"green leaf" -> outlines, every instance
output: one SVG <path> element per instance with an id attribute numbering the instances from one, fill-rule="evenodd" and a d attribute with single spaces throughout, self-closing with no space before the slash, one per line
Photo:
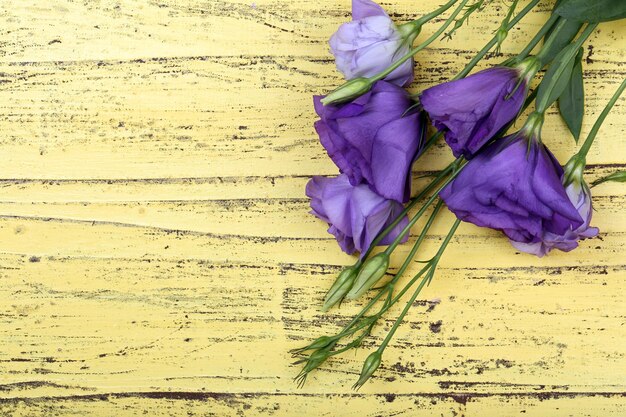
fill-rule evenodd
<path id="1" fill-rule="evenodd" d="M 545 74 L 539 86 L 536 100 L 537 108 L 546 109 L 559 98 L 568 85 L 575 62 L 574 44 L 571 44 L 566 47 L 557 55 Z"/>
<path id="2" fill-rule="evenodd" d="M 607 182 L 626 182 L 626 171 L 616 171 L 616 172 L 601 178 L 597 180 L 592 183 L 592 186 L 596 186 L 602 183 Z"/>
<path id="3" fill-rule="evenodd" d="M 547 50 L 542 52 L 542 61 L 544 65 L 550 63 L 557 55 L 561 51 L 572 41 L 582 26 L 583 23 L 572 20 L 566 20 L 564 26 L 557 32 L 553 34 L 554 25 L 544 38 L 544 43 L 548 38 L 554 34 L 555 38 L 553 42 Z"/>
<path id="4" fill-rule="evenodd" d="M 574 64 L 569 82 L 558 100 L 559 108 L 560 113 L 577 143 L 579 139 L 581 131 L 584 112 L 584 91 L 582 66 L 583 48 L 580 48 Z"/>
<path id="5" fill-rule="evenodd" d="M 562 0 L 555 10 L 556 13 L 565 18 L 579 21 L 580 22 L 601 22 L 621 19 L 626 17 L 626 1 L 622 0 Z"/>

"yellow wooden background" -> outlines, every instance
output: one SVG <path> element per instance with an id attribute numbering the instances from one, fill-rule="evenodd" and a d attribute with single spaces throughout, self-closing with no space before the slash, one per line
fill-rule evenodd
<path id="1" fill-rule="evenodd" d="M 359 308 L 352 303 L 323 315 L 318 305 L 341 265 L 350 263 L 320 222 L 310 215 L 303 188 L 311 175 L 337 172 L 314 135 L 311 94 L 326 92 L 341 82 L 325 41 L 349 15 L 349 0 L 3 0 L 0 9 L 0 412 L 2 416 L 158 416 L 181 415 L 216 416 L 623 416 L 626 412 L 625 280 L 626 190 L 623 184 L 605 184 L 594 190 L 595 223 L 603 233 L 571 254 L 557 253 L 543 259 L 517 253 L 499 234 L 464 224 L 448 249 L 434 283 L 425 290 L 387 351 L 379 374 L 356 394 L 351 389 L 365 357 L 391 322 L 379 327 L 365 349 L 328 362 L 299 390 L 291 380 L 299 370 L 286 352 L 336 328 Z M 585 48 L 585 82 L 588 105 L 584 133 L 626 73 L 626 26 L 616 22 L 602 25 Z M 418 56 L 416 91 L 454 76 L 493 33 L 504 13 L 497 0 L 450 41 L 438 41 Z M 589 181 L 626 165 L 626 102 L 618 102 L 589 155 Z M 543 134 L 546 141 L 562 162 L 577 148 L 553 109 Z M 548 1 L 513 31 L 504 48 L 505 57 L 519 50 L 547 17 Z M 438 6 L 443 0 L 385 0 L 384 6 L 397 21 L 407 21 Z M 441 144 L 414 167 L 422 174 L 445 166 L 452 158 Z M 453 219 L 448 213 L 436 225 L 424 251 L 433 251 Z M 504 57 L 492 57 L 481 66 L 497 63 Z M 418 40 L 434 30 L 430 24 Z"/>

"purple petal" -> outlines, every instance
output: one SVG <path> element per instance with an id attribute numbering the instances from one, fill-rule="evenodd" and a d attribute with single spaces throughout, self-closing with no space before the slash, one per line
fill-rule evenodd
<path id="1" fill-rule="evenodd" d="M 352 0 L 352 14 L 353 20 L 363 19 L 367 17 L 376 16 L 387 16 L 386 12 L 382 8 L 381 6 L 370 0 Z"/>
<path id="2" fill-rule="evenodd" d="M 335 178 L 313 177 L 306 186 L 306 193 L 311 199 L 312 213 L 329 224 L 328 232 L 334 235 L 343 251 L 351 254 L 355 251 L 365 252 L 369 247 L 376 236 L 394 220 L 403 211 L 403 206 L 395 201 L 386 199 L 375 193 L 369 186 L 362 184 L 355 186 L 351 185 L 346 175 L 341 175 Z M 386 238 L 384 242 L 392 241 L 409 222 L 405 215 L 401 221 Z"/>
<path id="3" fill-rule="evenodd" d="M 315 128 L 329 156 L 342 172 L 348 176 L 352 185 L 357 185 L 363 182 L 369 183 L 379 195 L 401 202 L 407 201 L 410 195 L 411 165 L 423 147 L 425 128 L 424 114 L 414 111 L 406 113 L 413 104 L 405 90 L 391 83 L 380 81 L 375 84 L 370 92 L 349 103 L 337 106 L 322 106 L 319 96 L 314 97 L 315 108 L 321 119 L 315 123 Z"/>
<path id="4" fill-rule="evenodd" d="M 468 77 L 435 86 L 422 92 L 420 100 L 435 126 L 440 130 L 444 131 L 446 141 L 456 157 L 463 155 L 469 159 L 477 152 L 496 134 L 505 126 L 515 118 L 522 106 L 526 92 L 526 88 L 524 84 L 518 86 L 519 76 L 517 70 L 505 67 L 495 67 L 477 73 Z"/>

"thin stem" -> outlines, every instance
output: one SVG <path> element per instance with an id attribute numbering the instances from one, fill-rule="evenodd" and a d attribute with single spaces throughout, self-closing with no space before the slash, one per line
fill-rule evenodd
<path id="1" fill-rule="evenodd" d="M 348 335 L 352 334 L 357 330 L 366 326 L 364 325 L 360 326 L 354 331 L 352 331 L 352 327 L 357 323 L 360 318 L 364 316 L 379 299 L 392 288 L 387 286 L 373 297 L 370 301 L 344 328 L 336 337 L 338 339 Z M 431 265 L 426 265 L 418 273 L 400 292 L 399 294 L 404 294 L 414 283 Z M 377 318 L 381 317 L 397 300 L 390 303 L 386 303 L 380 311 L 374 316 Z"/>
<path id="2" fill-rule="evenodd" d="M 393 242 L 389 245 L 385 251 L 388 255 L 392 253 L 404 237 L 406 235 L 410 232 L 410 230 L 424 213 L 427 209 L 438 197 L 439 192 L 453 180 L 460 171 L 458 168 L 435 192 L 424 204 L 416 214 L 399 234 Z M 461 157 L 454 161 L 459 164 L 463 158 Z"/>
<path id="3" fill-rule="evenodd" d="M 387 346 L 405 316 L 415 301 L 415 300 L 425 285 L 429 277 L 433 272 L 432 268 L 424 277 L 414 292 L 402 311 L 397 318 L 392 327 L 381 344 L 378 349 L 381 354 Z"/>
<path id="4" fill-rule="evenodd" d="M 505 17 L 502 21 L 499 28 L 495 31 L 498 40 L 495 51 L 496 53 L 500 53 L 502 44 L 508 35 L 507 27 L 513 14 L 514 13 L 518 3 L 518 0 L 514 0 L 511 5 Z"/>
<path id="5" fill-rule="evenodd" d="M 476 65 L 489 51 L 492 48 L 498 43 L 498 39 L 497 33 L 478 53 L 466 66 L 466 67 L 452 79 L 455 80 L 466 77 Z M 538 4 L 540 0 L 533 0 L 519 13 L 512 20 L 507 27 L 507 30 L 510 30 Z"/>
<path id="6" fill-rule="evenodd" d="M 448 175 L 454 168 L 457 161 L 454 161 L 441 171 L 439 175 L 417 195 L 411 199 L 405 208 L 390 225 L 381 231 L 372 242 L 366 252 L 362 257 L 363 260 L 368 256 L 376 245 L 394 229 L 416 204 L 436 186 L 438 182 Z M 359 260 L 356 264 L 360 264 Z"/>
<path id="7" fill-rule="evenodd" d="M 380 317 L 394 305 L 399 299 L 403 297 L 406 292 L 418 281 L 421 276 L 429 270 L 432 266 L 432 261 L 429 261 L 398 293 L 390 302 L 385 304 L 377 314 L 376 317 Z"/>
<path id="8" fill-rule="evenodd" d="M 527 57 L 530 53 L 553 26 L 560 16 L 556 14 L 552 14 L 550 17 L 525 48 L 517 55 L 516 60 L 520 62 Z M 549 38 L 544 45 L 543 48 L 544 50 L 551 42 L 551 38 L 553 43 L 555 37 L 554 35 L 562 28 L 565 23 L 565 19 L 561 19 L 557 26 Z"/>
<path id="9" fill-rule="evenodd" d="M 430 216 L 427 222 L 421 232 L 416 242 L 410 252 L 407 256 L 404 262 L 394 277 L 393 282 L 397 281 L 403 274 L 410 264 L 411 261 L 417 252 L 421 244 L 425 238 L 428 231 L 431 227 L 438 213 L 443 205 L 443 200 L 440 199 Z"/>
<path id="10" fill-rule="evenodd" d="M 443 13 L 456 3 L 459 0 L 450 0 L 450 1 L 434 11 L 427 14 L 418 19 L 411 22 L 412 23 L 419 27 L 436 17 Z"/>
<path id="11" fill-rule="evenodd" d="M 428 46 L 439 37 L 454 20 L 458 14 L 462 11 L 466 4 L 470 0 L 462 0 L 461 3 L 439 29 L 425 41 L 412 49 L 405 55 L 393 63 L 390 67 L 374 76 L 370 77 L 369 79 L 372 83 L 384 78 L 417 53 Z"/>
<path id="12" fill-rule="evenodd" d="M 624 79 L 594 124 L 586 139 L 581 148 L 577 154 L 578 158 L 586 158 L 588 152 L 592 145 L 599 130 L 607 116 L 623 92 L 626 88 L 626 79 Z"/>
<path id="13" fill-rule="evenodd" d="M 379 352 L 382 353 L 395 333 L 400 324 L 417 297 L 427 282 L 430 282 L 435 271 L 438 261 L 448 245 L 452 237 L 456 231 L 461 221 L 457 219 L 448 233 L 437 253 L 429 265 L 430 269 L 426 275 L 422 280 L 414 292 L 395 322 L 378 349 Z M 402 294 L 400 294 L 395 298 L 396 302 Z"/>
<path id="14" fill-rule="evenodd" d="M 350 329 L 357 323 L 360 318 L 364 316 L 366 312 L 370 310 L 373 305 L 386 293 L 387 289 L 382 290 L 372 298 L 368 304 L 351 320 L 337 336 L 339 338 L 343 337 L 349 334 Z"/>
<path id="15" fill-rule="evenodd" d="M 511 6 L 510 6 L 506 16 L 504 20 L 507 24 L 507 26 L 516 8 L 517 8 L 518 0 L 514 0 Z"/>
<path id="16" fill-rule="evenodd" d="M 447 246 L 451 240 L 461 222 L 461 220 L 457 218 L 454 223 L 448 234 L 444 240 L 440 248 L 435 256 L 437 263 L 441 257 Z"/>
<path id="17" fill-rule="evenodd" d="M 438 131 L 432 135 L 426 142 L 423 147 L 421 151 L 421 155 L 422 155 L 440 138 L 444 135 L 444 131 Z"/>

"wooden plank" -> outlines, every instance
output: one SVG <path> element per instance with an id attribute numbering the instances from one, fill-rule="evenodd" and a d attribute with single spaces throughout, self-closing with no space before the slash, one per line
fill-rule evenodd
<path id="1" fill-rule="evenodd" d="M 423 293 L 388 349 L 380 373 L 357 394 L 351 390 L 365 356 L 380 340 L 392 322 L 383 322 L 360 352 L 335 359 L 313 374 L 302 391 L 291 380 L 299 370 L 287 352 L 326 332 L 333 332 L 359 309 L 359 301 L 322 314 L 319 302 L 341 266 L 353 260 L 340 252 L 323 223 L 309 215 L 303 188 L 311 174 L 334 175 L 337 171 L 314 136 L 311 95 L 327 91 L 339 83 L 325 40 L 349 14 L 349 1 L 226 0 L 106 0 L 95 2 L 6 0 L 0 8 L 0 353 L 0 414 L 21 416 L 256 415 L 309 416 L 352 415 L 579 416 L 618 416 L 623 414 L 626 383 L 624 316 L 626 218 L 622 215 L 626 197 L 622 184 L 606 184 L 594 190 L 595 223 L 603 233 L 570 254 L 559 253 L 540 259 L 517 253 L 499 234 L 464 224 L 448 249 L 436 279 Z M 585 52 L 585 81 L 588 105 L 584 133 L 626 73 L 626 36 L 620 23 L 608 23 L 593 35 Z M 496 1 L 449 41 L 439 41 L 418 56 L 416 91 L 452 77 L 493 32 L 502 16 L 502 6 Z M 589 181 L 626 165 L 626 107 L 621 100 L 610 114 L 589 157 Z M 480 67 L 490 66 L 515 53 L 540 26 L 552 5 L 545 3 L 508 37 L 503 56 L 490 56 Z M 544 140 L 563 163 L 577 147 L 553 110 L 544 129 Z M 383 5 L 397 21 L 409 20 L 437 6 L 441 2 L 398 0 Z M 417 176 L 437 170 L 452 159 L 446 147 L 440 143 L 415 168 Z M 448 212 L 436 223 L 424 246 L 424 256 L 436 249 L 453 218 Z M 394 267 L 409 248 L 401 247 L 394 259 Z M 430 24 L 419 37 L 424 38 L 436 27 Z"/>
<path id="2" fill-rule="evenodd" d="M 216 417 L 249 415 L 254 416 L 336 416 L 338 408 L 346 417 L 388 415 L 407 417 L 428 417 L 434 415 L 454 415 L 473 416 L 496 415 L 522 415 L 530 417 L 568 417 L 574 415 L 584 417 L 620 417 L 623 413 L 624 401 L 621 395 L 587 395 L 578 393 L 564 394 L 519 394 L 482 396 L 409 394 L 405 395 L 392 393 L 370 394 L 267 394 L 183 393 L 174 392 L 127 395 L 69 397 L 58 399 L 18 400 L 0 405 L 0 411 L 17 415 L 41 413 L 50 416 L 81 415 L 91 416 L 110 415 L 125 417 L 148 415 L 157 417 L 184 414 Z"/>

